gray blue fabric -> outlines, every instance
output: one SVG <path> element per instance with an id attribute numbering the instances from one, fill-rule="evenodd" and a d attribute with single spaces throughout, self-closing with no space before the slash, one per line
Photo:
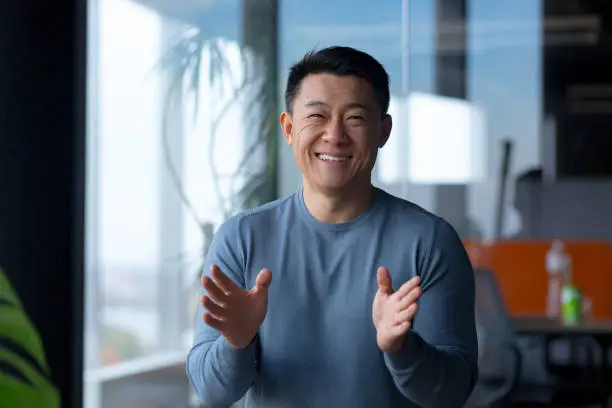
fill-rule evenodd
<path id="1" fill-rule="evenodd" d="M 228 407 L 247 393 L 246 406 L 250 408 L 303 407 L 330 407 L 375 408 L 398 407 L 451 408 L 463 406 L 476 381 L 478 350 L 475 327 L 473 270 L 463 245 L 452 227 L 442 219 L 411 203 L 377 189 L 374 201 L 366 212 L 350 222 L 334 224 L 323 223 L 312 217 L 305 207 L 301 192 L 236 216 L 223 224 L 217 232 L 205 263 L 206 274 L 214 262 L 238 285 L 250 290 L 260 269 L 269 268 L 273 273 L 267 315 L 254 344 L 244 349 L 233 349 L 219 333 L 198 320 L 194 345 L 188 356 L 187 371 L 191 382 L 203 402 L 210 408 Z M 393 355 L 384 353 L 378 348 L 371 313 L 377 286 L 376 272 L 379 265 L 389 268 L 395 290 L 416 274 L 420 275 L 423 292 L 417 313 L 402 349 Z"/>

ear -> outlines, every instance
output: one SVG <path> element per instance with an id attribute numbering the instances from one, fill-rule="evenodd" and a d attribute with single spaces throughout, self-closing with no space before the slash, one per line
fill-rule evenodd
<path id="1" fill-rule="evenodd" d="M 392 117 L 388 114 L 386 114 L 382 121 L 382 133 L 381 137 L 379 141 L 378 148 L 382 148 L 387 142 L 390 136 L 390 135 L 392 128 Z"/>
<path id="2" fill-rule="evenodd" d="M 286 139 L 287 143 L 291 146 L 293 142 L 292 127 L 293 123 L 292 122 L 291 114 L 285 110 L 280 116 L 280 123 L 284 138 Z"/>

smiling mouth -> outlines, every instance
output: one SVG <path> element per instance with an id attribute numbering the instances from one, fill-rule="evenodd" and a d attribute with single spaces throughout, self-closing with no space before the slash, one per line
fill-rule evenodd
<path id="1" fill-rule="evenodd" d="M 338 163 L 345 162 L 351 158 L 351 156 L 341 155 L 333 155 L 317 153 L 316 156 L 321 160 L 327 162 L 334 162 Z"/>

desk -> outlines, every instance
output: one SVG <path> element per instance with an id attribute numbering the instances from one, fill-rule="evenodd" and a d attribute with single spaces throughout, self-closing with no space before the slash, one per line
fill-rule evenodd
<path id="1" fill-rule="evenodd" d="M 573 336 L 605 337 L 612 336 L 612 321 L 608 320 L 588 320 L 572 325 L 566 325 L 559 321 L 551 319 L 545 316 L 529 315 L 514 315 L 512 319 L 513 326 L 517 334 L 521 335 L 554 336 L 568 337 Z"/>
<path id="2" fill-rule="evenodd" d="M 589 338 L 596 342 L 600 349 L 601 355 L 600 368 L 609 372 L 608 352 L 612 345 L 612 321 L 606 320 L 586 320 L 575 324 L 569 325 L 564 324 L 560 321 L 549 318 L 545 316 L 529 315 L 516 315 L 512 317 L 512 323 L 517 335 L 543 338 L 545 347 L 544 352 L 545 363 L 547 368 L 553 372 L 558 370 L 555 364 L 550 361 L 550 344 L 555 341 L 564 338 L 570 340 L 574 340 L 578 338 Z M 572 341 L 571 346 L 572 354 L 571 358 L 574 359 L 575 351 L 574 343 Z"/>
<path id="3" fill-rule="evenodd" d="M 580 393 L 592 394 L 596 400 L 607 401 L 611 389 L 612 379 L 612 371 L 609 364 L 608 352 L 612 344 L 612 321 L 606 320 L 586 320 L 573 325 L 567 325 L 544 316 L 528 315 L 515 315 L 510 318 L 515 330 L 518 335 L 531 337 L 543 340 L 543 362 L 547 372 L 557 378 L 558 384 L 555 400 L 564 401 L 569 401 L 572 396 L 578 395 L 577 400 L 584 397 Z M 570 343 L 570 364 L 558 364 L 551 361 L 550 349 L 553 342 L 565 339 Z M 587 347 L 586 367 L 578 362 L 576 344 L 586 339 L 589 344 L 595 344 L 600 350 L 600 358 L 596 359 L 593 352 L 594 347 Z"/>

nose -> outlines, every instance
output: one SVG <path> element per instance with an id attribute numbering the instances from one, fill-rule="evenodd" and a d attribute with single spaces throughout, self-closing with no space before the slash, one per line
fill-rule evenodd
<path id="1" fill-rule="evenodd" d="M 334 120 L 330 121 L 322 138 L 324 142 L 339 145 L 347 143 L 349 138 L 346 132 L 346 129 L 342 120 Z"/>

